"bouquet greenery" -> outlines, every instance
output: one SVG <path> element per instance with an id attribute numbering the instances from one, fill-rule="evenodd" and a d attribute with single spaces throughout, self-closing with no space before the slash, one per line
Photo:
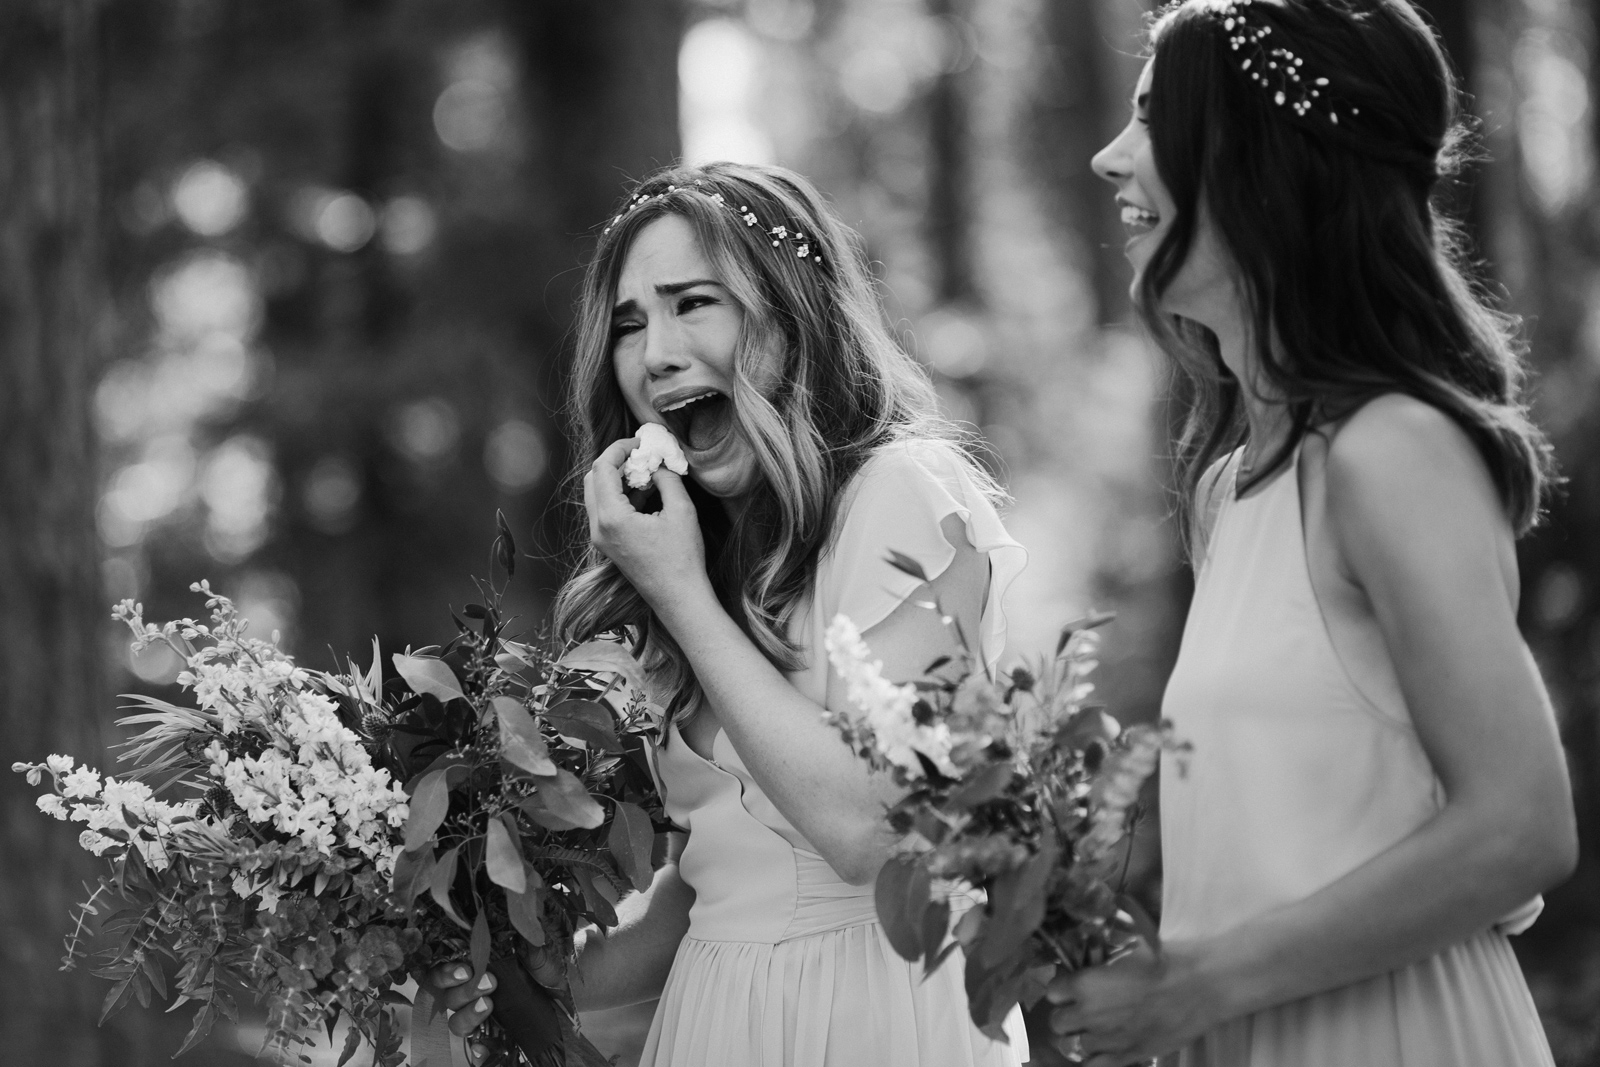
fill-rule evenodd
<path id="1" fill-rule="evenodd" d="M 635 660 L 617 643 L 594 641 L 559 655 L 506 637 L 498 590 L 491 583 L 446 647 L 393 655 L 394 677 L 385 680 L 376 641 L 370 669 L 325 674 L 300 667 L 274 643 L 251 638 L 231 602 L 200 582 L 212 620 L 149 624 L 130 600 L 114 613 L 134 630 L 136 647 L 165 641 L 187 662 L 178 683 L 192 694 L 193 707 L 135 696 L 140 711 L 122 722 L 144 728 L 120 756 L 131 772 L 119 780 L 60 756 L 13 766 L 37 786 L 48 774 L 55 788 L 37 801 L 47 815 L 87 824 L 79 842 L 111 865 L 77 911 L 64 966 L 90 955 L 92 917 L 105 943 L 96 973 L 112 981 L 103 1014 L 152 996 L 200 1005 L 181 1052 L 193 1047 L 220 1017 L 234 1018 L 241 999 L 268 1005 L 268 1048 L 284 1053 L 348 1017 L 342 1064 L 366 1041 L 382 1067 L 405 1061 L 396 1010 L 407 1003 L 395 986 L 441 961 L 469 958 L 476 978 L 491 969 L 499 980 L 494 1032 L 480 1035 L 500 1064 L 605 1063 L 577 1031 L 565 977 L 577 927 L 615 925 L 619 893 L 649 885 L 655 826 L 664 823 L 643 748 L 660 715 L 644 694 Z M 450 1050 L 425 991 L 412 1011 L 413 1063 L 448 1067 Z M 509 579 L 515 552 L 503 523 L 495 560 Z"/>
<path id="2" fill-rule="evenodd" d="M 887 814 L 902 839 L 899 853 L 886 864 L 875 885 L 877 912 L 894 949 L 931 973 L 960 945 L 965 955 L 965 981 L 973 1022 L 988 1035 L 1003 1040 L 1002 1024 L 1014 1005 L 1032 1006 L 1056 974 L 1109 961 L 1132 949 L 1141 938 L 1156 947 L 1155 927 L 1123 889 L 1141 786 L 1153 771 L 1164 748 L 1180 750 L 1166 725 L 1121 728 L 1103 708 L 1090 702 L 1099 627 L 1112 617 L 1100 613 L 1065 627 L 1052 656 L 992 677 L 952 617 L 944 616 L 963 652 L 930 663 L 924 677 L 903 686 L 886 680 L 852 620 L 841 614 L 832 621 L 824 638 L 831 663 L 845 682 L 851 710 L 827 716 L 858 755 L 892 776 L 909 792 Z M 896 552 L 889 562 L 921 581 L 929 580 L 918 562 Z M 965 909 L 951 930 L 952 907 Z M 973 905 L 974 889 L 985 892 L 984 902 Z"/>

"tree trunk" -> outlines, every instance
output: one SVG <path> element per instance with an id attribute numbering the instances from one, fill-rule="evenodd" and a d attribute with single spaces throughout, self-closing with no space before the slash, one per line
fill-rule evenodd
<path id="1" fill-rule="evenodd" d="M 0 735 L 3 739 L 5 821 L 0 846 L 0 1057 L 11 1067 L 70 1067 L 128 1060 L 106 1048 L 116 1042 L 95 1029 L 98 993 L 85 971 L 66 976 L 57 970 L 62 933 L 88 864 L 71 831 L 34 811 L 33 790 L 8 769 L 13 760 L 37 761 L 55 752 L 102 764 L 100 636 L 107 609 L 101 599 L 94 514 L 97 479 L 89 400 L 100 355 L 104 291 L 96 242 L 99 208 L 96 124 L 98 93 L 94 0 L 31 0 L 8 4 L 0 20 L 0 682 Z"/>

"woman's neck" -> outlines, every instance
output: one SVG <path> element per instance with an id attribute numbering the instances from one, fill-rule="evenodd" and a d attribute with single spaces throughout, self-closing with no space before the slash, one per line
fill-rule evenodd
<path id="1" fill-rule="evenodd" d="M 1218 317 L 1216 322 L 1206 324 L 1217 337 L 1220 355 L 1224 364 L 1241 383 L 1240 398 L 1244 407 L 1248 433 L 1246 448 L 1247 466 L 1253 466 L 1276 449 L 1288 431 L 1288 411 L 1283 403 L 1272 398 L 1260 369 L 1260 362 L 1247 320 L 1242 312 Z"/>

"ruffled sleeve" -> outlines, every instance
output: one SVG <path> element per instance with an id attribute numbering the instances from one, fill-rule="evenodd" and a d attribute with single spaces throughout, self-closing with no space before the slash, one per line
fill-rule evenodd
<path id="1" fill-rule="evenodd" d="M 961 516 L 969 543 L 990 560 L 990 583 L 983 616 L 981 650 L 991 669 L 996 666 L 1005 646 L 1006 624 L 1002 601 L 1005 591 L 1026 563 L 1026 552 L 1005 529 L 995 509 L 974 480 L 969 464 L 951 445 L 930 440 L 892 444 L 871 457 L 852 482 L 842 503 L 837 536 L 819 564 L 816 622 L 824 626 L 839 612 L 849 616 L 863 632 L 887 617 L 923 583 L 888 562 L 893 551 L 917 561 L 932 580 L 954 560 L 955 548 L 946 541 L 940 523 L 951 514 Z"/>

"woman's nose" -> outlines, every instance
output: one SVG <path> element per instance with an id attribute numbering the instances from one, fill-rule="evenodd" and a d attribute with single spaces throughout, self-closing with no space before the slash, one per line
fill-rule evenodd
<path id="1" fill-rule="evenodd" d="M 1095 174 L 1104 180 L 1116 184 L 1126 179 L 1131 173 L 1130 157 L 1126 144 L 1128 130 L 1124 130 L 1092 157 L 1091 166 Z"/>
<path id="2" fill-rule="evenodd" d="M 689 361 L 687 340 L 682 329 L 670 319 L 663 322 L 651 324 L 647 332 L 644 357 L 645 370 L 653 377 L 659 377 L 687 368 Z"/>

